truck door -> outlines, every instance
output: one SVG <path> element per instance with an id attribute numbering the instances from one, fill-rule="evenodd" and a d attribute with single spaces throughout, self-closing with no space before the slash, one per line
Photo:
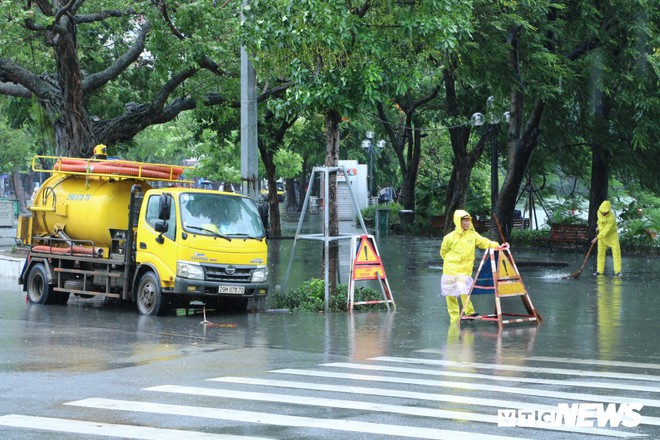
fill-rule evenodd
<path id="1" fill-rule="evenodd" d="M 163 219 L 159 218 L 161 208 L 161 194 L 151 194 L 146 201 L 145 221 L 138 226 L 136 261 L 141 264 L 149 264 L 156 268 L 163 287 L 172 287 L 176 272 L 178 246 L 175 240 L 177 227 L 176 222 L 176 205 L 172 196 L 166 194 L 162 196 L 167 198 L 170 208 L 169 218 Z"/>

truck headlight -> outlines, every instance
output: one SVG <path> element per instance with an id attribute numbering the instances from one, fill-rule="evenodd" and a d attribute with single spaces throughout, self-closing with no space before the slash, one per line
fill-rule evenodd
<path id="1" fill-rule="evenodd" d="M 202 267 L 198 264 L 190 263 L 181 261 L 177 261 L 177 277 L 192 279 L 204 280 L 204 271 Z"/>
<path id="2" fill-rule="evenodd" d="M 252 275 L 251 282 L 256 283 L 262 283 L 267 281 L 268 273 L 268 268 L 265 266 L 259 266 L 253 271 Z"/>

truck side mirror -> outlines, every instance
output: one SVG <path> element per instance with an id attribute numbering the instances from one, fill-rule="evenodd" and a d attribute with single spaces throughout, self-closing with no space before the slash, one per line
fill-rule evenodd
<path id="1" fill-rule="evenodd" d="M 163 233 L 167 231 L 168 229 L 168 225 L 166 221 L 158 221 L 154 223 L 154 228 L 156 232 Z"/>
<path id="2" fill-rule="evenodd" d="M 167 220 L 170 218 L 171 210 L 171 205 L 170 198 L 165 194 L 161 194 L 159 202 L 159 211 L 158 218 L 161 220 Z"/>

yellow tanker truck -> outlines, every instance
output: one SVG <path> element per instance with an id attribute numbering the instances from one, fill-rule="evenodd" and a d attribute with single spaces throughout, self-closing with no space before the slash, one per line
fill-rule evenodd
<path id="1" fill-rule="evenodd" d="M 228 306 L 251 310 L 260 308 L 268 292 L 267 246 L 264 226 L 257 207 L 251 199 L 238 194 L 181 187 L 183 167 L 127 161 L 63 158 L 48 156 L 34 156 L 32 170 L 53 173 L 35 193 L 30 215 L 19 217 L 18 241 L 30 247 L 19 281 L 32 304 L 66 304 L 71 294 L 87 298 L 96 296 L 136 303 L 138 311 L 145 315 L 157 315 L 197 300 L 214 307 Z M 48 169 L 42 164 L 55 164 Z"/>

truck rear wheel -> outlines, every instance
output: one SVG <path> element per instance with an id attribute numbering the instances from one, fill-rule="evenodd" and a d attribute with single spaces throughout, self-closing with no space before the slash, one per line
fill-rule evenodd
<path id="1" fill-rule="evenodd" d="M 29 302 L 35 304 L 49 304 L 53 302 L 54 297 L 52 285 L 48 283 L 47 273 L 45 267 L 42 263 L 37 263 L 32 266 L 28 275 L 26 286 L 27 294 Z"/>
<path id="2" fill-rule="evenodd" d="M 137 297 L 137 305 L 139 313 L 143 315 L 157 315 L 161 312 L 161 308 L 163 303 L 163 296 L 161 288 L 157 278 L 153 272 L 146 272 L 141 278 L 138 286 Z"/>

